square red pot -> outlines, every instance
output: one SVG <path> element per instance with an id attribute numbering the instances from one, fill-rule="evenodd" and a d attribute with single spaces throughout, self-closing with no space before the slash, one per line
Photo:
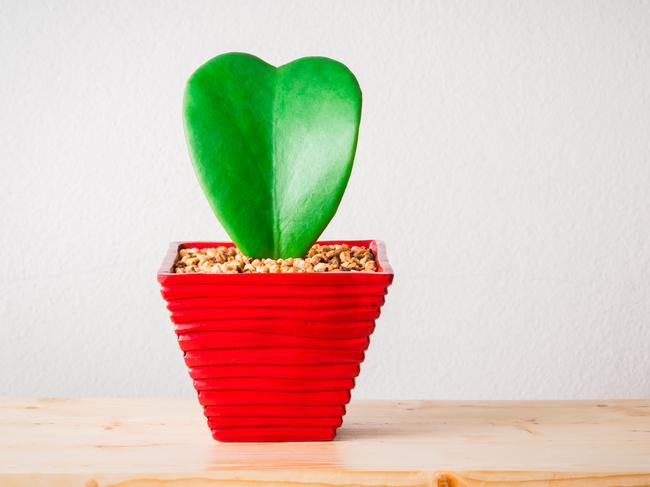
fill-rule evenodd
<path id="1" fill-rule="evenodd" d="M 231 247 L 233 243 L 213 242 L 173 242 L 157 275 L 184 357 L 214 438 L 221 441 L 320 441 L 333 439 L 340 424 L 373 330 L 393 275 L 382 242 L 372 240 L 355 241 L 323 241 L 318 243 L 369 246 L 376 255 L 378 272 L 281 273 L 269 274 L 174 274 L 173 267 L 180 248 Z"/>

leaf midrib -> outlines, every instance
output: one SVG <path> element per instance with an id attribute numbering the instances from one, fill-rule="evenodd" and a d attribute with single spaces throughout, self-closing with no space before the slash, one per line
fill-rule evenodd
<path id="1" fill-rule="evenodd" d="M 272 109 L 271 118 L 271 128 L 270 132 L 271 138 L 271 189 L 271 202 L 272 210 L 271 214 L 273 239 L 273 256 L 279 255 L 281 247 L 280 242 L 280 233 L 277 202 L 277 185 L 276 162 L 277 155 L 276 152 L 276 139 L 275 135 L 276 129 L 276 100 L 277 89 L 280 71 L 280 68 L 275 68 L 273 72 L 274 80 L 272 87 L 272 100 L 271 105 Z"/>

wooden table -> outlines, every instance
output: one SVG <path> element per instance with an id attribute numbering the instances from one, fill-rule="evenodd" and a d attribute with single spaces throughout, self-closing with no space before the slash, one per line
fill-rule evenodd
<path id="1" fill-rule="evenodd" d="M 334 443 L 229 444 L 212 441 L 196 400 L 53 399 L 1 399 L 0 404 L 0 486 L 159 487 L 191 487 L 261 485 L 455 486 L 637 486 L 650 485 L 650 401 L 544 402 L 354 402 Z"/>

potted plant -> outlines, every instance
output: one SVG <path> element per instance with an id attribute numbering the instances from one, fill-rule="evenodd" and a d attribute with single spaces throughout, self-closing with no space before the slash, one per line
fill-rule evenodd
<path id="1" fill-rule="evenodd" d="M 342 417 L 393 274 L 382 243 L 376 240 L 315 242 L 336 211 L 350 175 L 356 146 L 361 112 L 361 92 L 355 77 L 343 64 L 323 57 L 302 58 L 277 68 L 249 54 L 229 53 L 213 58 L 194 72 L 187 84 L 184 100 L 184 116 L 187 140 L 197 177 L 214 211 L 233 242 L 173 242 L 157 276 L 186 362 L 214 438 L 221 441 L 312 441 L 333 439 Z"/>

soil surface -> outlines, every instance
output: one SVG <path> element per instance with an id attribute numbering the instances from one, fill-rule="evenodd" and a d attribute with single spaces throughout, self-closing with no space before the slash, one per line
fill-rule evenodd
<path id="1" fill-rule="evenodd" d="M 349 246 L 344 244 L 312 246 L 307 255 L 303 258 L 271 259 L 261 259 L 253 258 L 243 255 L 236 247 L 194 248 L 180 249 L 174 268 L 174 273 L 291 273 L 320 272 L 377 272 L 377 267 L 374 253 L 368 247 L 358 246 Z"/>

